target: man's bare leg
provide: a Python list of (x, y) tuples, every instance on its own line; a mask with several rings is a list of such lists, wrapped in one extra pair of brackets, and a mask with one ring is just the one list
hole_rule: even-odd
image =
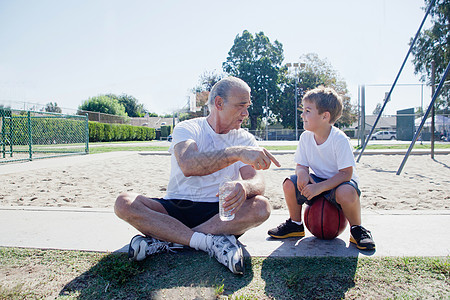
[(141, 195), (128, 193), (121, 193), (117, 199), (115, 205), (115, 212), (117, 216), (130, 224), (143, 234), (149, 236), (162, 240), (176, 243), (184, 245), (188, 245), (194, 231), (192, 230), (182, 223), (169, 215), (162, 205), (158, 202)]
[(255, 197), (247, 199), (240, 208), (232, 221), (221, 221), (218, 214), (204, 223), (192, 229), (197, 232), (201, 232), (207, 234), (212, 234), (216, 235), (220, 234), (233, 235), (240, 235), (246, 232), (246, 231), (259, 225), (266, 221), (270, 215), (271, 207), (267, 199), (262, 196), (255, 196)]

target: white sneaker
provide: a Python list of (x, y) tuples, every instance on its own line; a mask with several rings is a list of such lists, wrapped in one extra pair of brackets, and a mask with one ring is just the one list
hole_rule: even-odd
[(207, 252), (211, 257), (214, 256), (219, 262), (223, 264), (231, 270), (235, 274), (243, 274), (244, 272), (243, 256), (242, 249), (238, 244), (236, 238), (232, 235), (215, 235), (207, 234)]
[(145, 237), (141, 235), (135, 235), (131, 240), (129, 246), (128, 252), (128, 256), (129, 260), (134, 261), (140, 261), (144, 260), (147, 256), (158, 253), (171, 251), (169, 242), (161, 241), (151, 237)]

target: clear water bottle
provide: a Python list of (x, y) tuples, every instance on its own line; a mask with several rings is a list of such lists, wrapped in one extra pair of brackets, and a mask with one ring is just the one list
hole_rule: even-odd
[(227, 181), (222, 182), (219, 187), (219, 216), (222, 221), (229, 221), (233, 220), (235, 216), (233, 212), (234, 211), (225, 211), (223, 207), (223, 205), (225, 202), (225, 198), (234, 190), (234, 186), (235, 186), (231, 181), (227, 180)]

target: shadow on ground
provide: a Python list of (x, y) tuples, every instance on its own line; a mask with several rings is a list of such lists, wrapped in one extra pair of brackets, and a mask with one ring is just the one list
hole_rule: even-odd
[(287, 258), (275, 257), (270, 257), (264, 260), (261, 271), (261, 276), (265, 283), (265, 294), (271, 299), (343, 299), (347, 291), (355, 286), (354, 280), (358, 261), (358, 257), (291, 257)]
[(190, 250), (184, 250), (177, 253), (166, 253), (153, 256), (142, 262), (129, 262), (125, 253), (118, 254), (114, 253), (106, 256), (90, 269), (67, 284), (60, 292), (60, 296), (74, 296), (81, 299), (214, 299), (220, 294), (231, 294), (252, 282), (253, 274), (249, 258), (245, 262), (246, 275), (242, 276), (232, 274), (226, 267), (217, 262), (214, 258), (210, 258), (206, 253)]

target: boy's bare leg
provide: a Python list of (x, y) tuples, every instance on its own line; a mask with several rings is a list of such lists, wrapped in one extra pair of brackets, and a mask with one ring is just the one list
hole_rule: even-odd
[(295, 188), (294, 184), (290, 179), (286, 179), (283, 183), (283, 189), (286, 203), (287, 203), (288, 208), (291, 220), (294, 221), (298, 222), (302, 221), (302, 215), (301, 217), (302, 210), (302, 206), (297, 203)]
[(361, 209), (360, 200), (358, 195), (356, 191), (351, 185), (346, 184), (339, 186), (336, 190), (336, 202), (341, 205), (343, 211), (345, 216), (349, 222), (350, 226), (357, 225), (361, 225)]

